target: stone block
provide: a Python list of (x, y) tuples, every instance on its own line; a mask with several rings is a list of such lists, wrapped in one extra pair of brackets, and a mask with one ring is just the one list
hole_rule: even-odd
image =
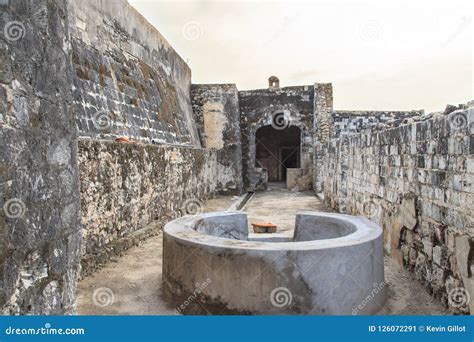
[(416, 258), (414, 272), (415, 270), (415, 275), (418, 279), (422, 280), (426, 279), (427, 273), (427, 269), (426, 264), (427, 260), (426, 256), (422, 253), (418, 253)]
[(463, 278), (471, 277), (471, 241), (470, 236), (465, 235), (455, 237), (455, 253), (457, 266), (460, 273)]
[(405, 232), (405, 243), (411, 246), (414, 244), (415, 238), (415, 233), (412, 231), (407, 229)]
[(417, 216), (415, 204), (416, 203), (416, 199), (413, 195), (408, 197), (404, 197), (402, 201), (401, 208), (400, 208), (402, 216), (402, 222), (403, 226), (410, 230), (414, 229), (417, 223)]
[(448, 264), (447, 255), (447, 248), (444, 246), (439, 246), (439, 245), (433, 247), (433, 262), (439, 266), (445, 268), (447, 268)]
[(410, 265), (415, 265), (417, 260), (418, 254), (418, 253), (416, 249), (412, 247), (409, 251), (409, 259)]
[(423, 247), (423, 251), (429, 260), (430, 258), (431, 260), (433, 253), (433, 246), (432, 242), (427, 239), (422, 239)]
[(445, 285), (445, 281), (446, 271), (442, 268), (439, 267), (435, 265), (434, 264), (432, 269), (431, 276), (431, 284), (435, 292), (442, 291), (444, 290)]
[(409, 256), (410, 250), (410, 246), (406, 244), (401, 246), (401, 252), (404, 262), (408, 264), (410, 261)]
[(293, 191), (303, 191), (312, 189), (313, 173), (313, 168), (308, 169), (296, 168), (287, 168), (287, 189)]

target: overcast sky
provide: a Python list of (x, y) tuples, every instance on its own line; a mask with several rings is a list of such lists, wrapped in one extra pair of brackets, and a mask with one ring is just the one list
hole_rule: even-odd
[(280, 86), (303, 85), (324, 82), (333, 82), (335, 109), (406, 110), (410, 109), (443, 110), (446, 104), (465, 103), (473, 98), (473, 8), (470, 1), (375, 1), (365, 1), (257, 2), (199, 1), (187, 2), (143, 0), (128, 0), (131, 4), (157, 28), (191, 67), (193, 83), (236, 83), (239, 90), (266, 88), (268, 76), (274, 75), (280, 78)]

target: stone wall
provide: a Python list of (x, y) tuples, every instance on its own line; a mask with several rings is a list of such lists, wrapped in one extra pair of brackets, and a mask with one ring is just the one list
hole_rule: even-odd
[(315, 112), (314, 129), (315, 127), (314, 134), (315, 134), (314, 141), (325, 142), (331, 138), (333, 126), (333, 91), (331, 83), (316, 83), (314, 87), (315, 94), (314, 99), (314, 114)]
[[(187, 65), (157, 30), (124, 0), (111, 1), (79, 0), (68, 0), (68, 6), (72, 53), (71, 63), (73, 74), (72, 94), (78, 135), (89, 140), (80, 139), (78, 156), (80, 166), (81, 184), (82, 223), (84, 228), (83, 261), (83, 276), (87, 274), (114, 255), (129, 247), (129, 242), (140, 230), (159, 227), (161, 221), (169, 219), (169, 215), (179, 215), (186, 199), (191, 200), (192, 210), (199, 210), (200, 199), (220, 190), (239, 187), (237, 171), (229, 175), (225, 173), (225, 156), (199, 149), (201, 145), (191, 103), (191, 71)], [(142, 144), (127, 144), (113, 143), (114, 139), (123, 136)], [(183, 146), (182, 150), (163, 145)]]
[(87, 274), (112, 256), (120, 253), (123, 246), (120, 241), (151, 224), (158, 223), (155, 228), (160, 229), (162, 223), (184, 214), (192, 214), (200, 212), (203, 199), (213, 194), (222, 183), (217, 161), (217, 152), (209, 150), (144, 144), (121, 143), (84, 139), (79, 139), (79, 157), (81, 189), (82, 223), (84, 228), (83, 263), (83, 275)]
[(316, 146), (317, 159), (315, 167), (316, 191), (324, 193), (325, 202), (338, 211), (367, 216), (384, 227), (385, 250), (404, 267), (413, 272), (429, 291), (449, 304), (454, 311), (465, 312), (473, 308), (459, 307), (447, 297), (462, 286), (474, 297), (472, 272), (473, 262), (472, 257), (474, 213), (474, 137), (472, 133), (473, 112), (463, 109), (446, 115), (440, 114), (411, 118), (404, 125), (389, 127), (363, 134), (350, 135)]
[(256, 133), (259, 128), (275, 124), (274, 119), (278, 113), (283, 113), (286, 121), (281, 123), (285, 126), (289, 126), (298, 127), (301, 131), (301, 168), (309, 168), (312, 166), (313, 146), (313, 119), (314, 113), (313, 108), (314, 86), (295, 86), (272, 89), (263, 89), (239, 92), (239, 99), (241, 114), (241, 133), (244, 181), (244, 187), (247, 189), (258, 189), (263, 181), (262, 170), (255, 165), (256, 155)]
[[(200, 200), (228, 186), (228, 178), (218, 166), (216, 152), (201, 149), (190, 98), (191, 74), (190, 69), (158, 32), (124, 0), (96, 2), (92, 0), (40, 1), (6, 1), (1, 3), (0, 30), (0, 138), (3, 144), (0, 158), (0, 312), (8, 314), (60, 314), (74, 312), (76, 283), (82, 254), (85, 274), (133, 241), (139, 233), (151, 225), (157, 227), (170, 216), (200, 211)], [(126, 136), (135, 141), (158, 144), (179, 145), (183, 147), (113, 143), (116, 136)], [(80, 141), (78, 150), (77, 135), (89, 138)], [(79, 172), (81, 177), (81, 191), (79, 187)]]
[(139, 13), (124, 0), (105, 1), (85, 0), (70, 0), (68, 4), (70, 15), (69, 25), (72, 35), (74, 82), (74, 99), (76, 118), (79, 135), (100, 139), (126, 136), (138, 141), (186, 145), (200, 147), (192, 112), (190, 97), (191, 71), (187, 65), (154, 27), (149, 24)]
[[(368, 113), (333, 111), (332, 84), (280, 88), (277, 84), (268, 89), (238, 92), (234, 85), (195, 85), (191, 92), (191, 70), (160, 34), (125, 1), (66, 0), (62, 1), (31, 0), (13, 1), (0, 1), (0, 138), (3, 146), (0, 152), (0, 312), (7, 314), (61, 314), (74, 312), (75, 290), (81, 255), (85, 275), (134, 241), (159, 229), (162, 222), (179, 215), (199, 213), (202, 199), (218, 192), (240, 192), (242, 188), (255, 189), (265, 182), (261, 168), (256, 167), (256, 133), (259, 128), (272, 125), (277, 114), (282, 114), (283, 125), (297, 127), (301, 131), (300, 168), (299, 177), (307, 177), (313, 166), (316, 191), (323, 192), (328, 203), (343, 212), (369, 215), (385, 228), (385, 250), (424, 281), (428, 289), (445, 300), (448, 293), (460, 286), (466, 287), (474, 298), (471, 264), (472, 252), (474, 140), (467, 127), (457, 127), (467, 120), (466, 111), (450, 108), (448, 115), (420, 118), (396, 117), (395, 126), (348, 136), (328, 141), (342, 131), (356, 131)], [(139, 143), (119, 143), (112, 141), (120, 135)], [(461, 307), (456, 310), (466, 312), (469, 308)]]
[(196, 123), (200, 137), (202, 146), (208, 149), (213, 149), (217, 150), (217, 161), (220, 175), (222, 175), (222, 183), (217, 185), (221, 192), (241, 194), (242, 190), (242, 158), (240, 128), (240, 111), (238, 99), (238, 90), (234, 84), (219, 84), (211, 85), (192, 85), (191, 92), (191, 96)]
[(343, 135), (365, 132), (374, 126), (386, 124), (391, 121), (398, 120), (401, 124), (403, 119), (425, 114), (423, 110), (413, 111), (359, 111), (337, 110), (333, 110), (332, 117), (333, 120), (332, 125), (332, 137), (337, 138)]
[(72, 81), (71, 54), (68, 27), (68, 12), (63, 1), (26, 0), (22, 1), (3, 1), (0, 7), (0, 253), (0, 314), (62, 314), (74, 312), (76, 279), (79, 271), (81, 234), (76, 134), (73, 112), (71, 88)]

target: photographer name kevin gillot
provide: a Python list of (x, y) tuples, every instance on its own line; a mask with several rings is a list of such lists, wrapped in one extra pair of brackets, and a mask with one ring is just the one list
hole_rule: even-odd
[(425, 331), (428, 332), (466, 332), (466, 326), (462, 325), (456, 325), (440, 326), (442, 325), (436, 326), (432, 326), (428, 325), (425, 327)]

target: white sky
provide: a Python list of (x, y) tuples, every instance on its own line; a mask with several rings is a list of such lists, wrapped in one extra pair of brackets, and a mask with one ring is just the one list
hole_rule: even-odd
[(302, 85), (324, 82), (333, 82), (335, 109), (406, 110), (410, 109), (443, 110), (446, 104), (465, 103), (473, 98), (473, 1), (420, 1), (386, 1), (382, 0), (289, 2), (225, 2), (129, 0), (131, 4), (157, 28), (190, 66), (192, 70), (193, 83), (236, 83), (239, 90), (266, 88), (268, 76), (275, 75), (280, 78), (280, 86)]

